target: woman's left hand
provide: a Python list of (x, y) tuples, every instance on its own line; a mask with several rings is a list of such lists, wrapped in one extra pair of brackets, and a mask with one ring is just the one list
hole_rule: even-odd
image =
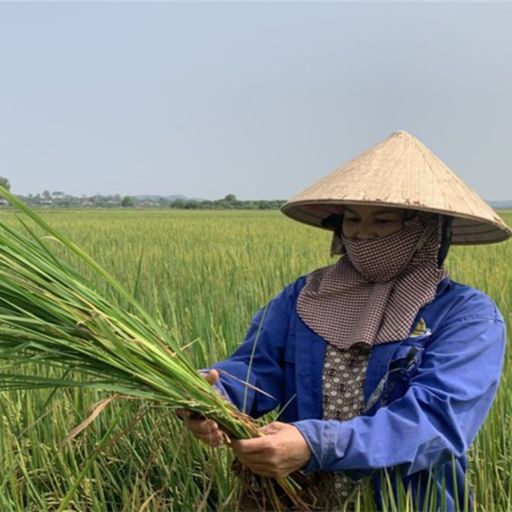
[(231, 440), (231, 446), (239, 460), (253, 472), (264, 477), (282, 478), (304, 467), (311, 458), (311, 450), (299, 430), (292, 425), (280, 422), (274, 422), (260, 429), (267, 435), (257, 438), (242, 440)]

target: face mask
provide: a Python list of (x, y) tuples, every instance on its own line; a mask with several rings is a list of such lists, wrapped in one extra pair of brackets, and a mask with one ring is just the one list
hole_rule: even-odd
[(435, 227), (433, 222), (426, 228), (417, 217), (405, 222), (404, 227), (392, 234), (367, 240), (351, 239), (342, 238), (346, 256), (354, 267), (368, 282), (383, 283), (391, 280), (400, 274), (410, 264), (418, 250), (422, 247), (424, 242), (432, 233)]

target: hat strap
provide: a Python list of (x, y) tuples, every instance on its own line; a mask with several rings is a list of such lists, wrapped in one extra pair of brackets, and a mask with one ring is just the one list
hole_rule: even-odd
[(400, 269), (397, 275), (402, 273), (407, 267), (411, 262), (417, 252), (419, 252), (431, 236), (438, 229), (440, 216), (436, 214), (436, 223), (432, 223), (425, 228), (421, 236), (418, 240), (416, 244), (410, 254), (408, 258)]

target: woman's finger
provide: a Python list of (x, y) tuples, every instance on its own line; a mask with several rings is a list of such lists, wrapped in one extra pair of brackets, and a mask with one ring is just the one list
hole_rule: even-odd
[(205, 443), (209, 446), (213, 447), (217, 447), (223, 445), (225, 441), (225, 437), (222, 432), (221, 432), (209, 435), (203, 435), (196, 437), (200, 440)]
[(188, 429), (194, 433), (209, 435), (220, 431), (217, 423), (211, 420), (199, 420), (189, 419), (185, 420), (185, 424)]
[[(198, 439), (213, 447), (219, 446), (225, 442), (226, 434), (221, 430), (216, 422), (199, 415), (198, 413), (185, 409), (178, 409), (176, 412), (178, 416), (182, 419), (186, 428)], [(214, 385), (218, 381), (219, 377), (218, 371), (213, 369), (208, 371), (207, 373), (201, 372), (204, 377), (210, 385)]]
[(213, 447), (223, 445), (226, 437), (226, 435), (219, 427), (217, 423), (212, 420), (202, 419), (185, 419), (184, 422), (188, 430), (198, 439)]
[(214, 385), (218, 380), (219, 378), (219, 374), (217, 370), (213, 369), (208, 372), (208, 373), (205, 377), (207, 381), (210, 385)]

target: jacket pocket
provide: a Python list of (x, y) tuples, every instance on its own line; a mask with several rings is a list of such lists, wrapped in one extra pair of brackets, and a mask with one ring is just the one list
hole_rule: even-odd
[(416, 372), (423, 358), (424, 348), (424, 344), (427, 340), (429, 335), (422, 337), (410, 338), (397, 348), (390, 361), (387, 373), (386, 374), (387, 378), (383, 389), (382, 400), (383, 406), (404, 395), (409, 387), (409, 381)]
[(388, 364), (387, 370), (371, 394), (365, 406), (364, 411), (368, 411), (378, 402), (383, 406), (404, 395), (409, 386), (409, 380), (416, 371), (422, 360), (425, 344), (430, 336), (430, 331), (421, 336), (413, 337), (408, 338), (396, 348), (391, 357)]

